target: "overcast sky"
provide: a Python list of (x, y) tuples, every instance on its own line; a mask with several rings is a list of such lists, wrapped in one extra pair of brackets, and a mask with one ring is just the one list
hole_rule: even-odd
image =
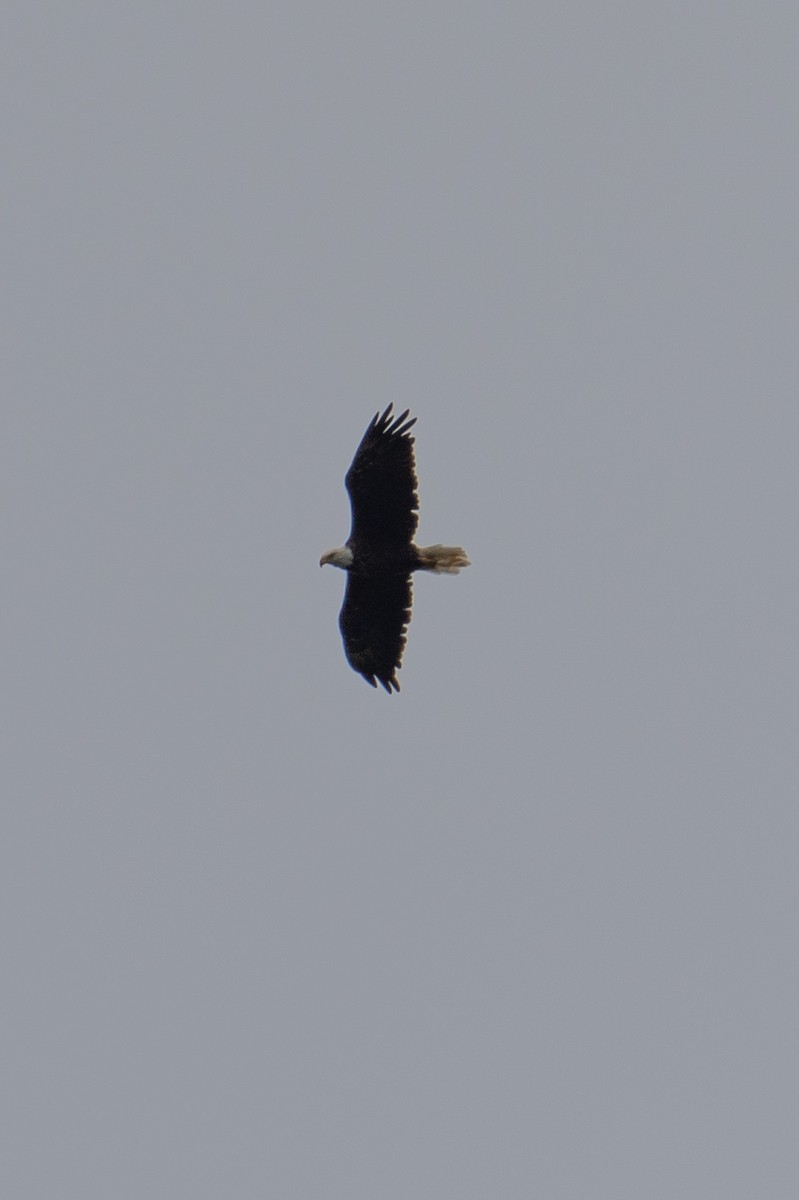
[[(779, 3), (364, 3), (6, 2), (2, 24), (4, 407), (0, 453), (0, 533), (3, 562), (0, 1195), (19, 1200), (794, 1200), (799, 1182), (797, 544), (797, 45), (799, 14)], [(345, 577), (317, 561), (349, 533), (343, 475), (370, 416), (390, 402), (415, 413), (423, 541), (464, 544), (474, 565), (458, 577), (419, 577), (399, 696), (374, 691), (346, 665), (336, 624)]]

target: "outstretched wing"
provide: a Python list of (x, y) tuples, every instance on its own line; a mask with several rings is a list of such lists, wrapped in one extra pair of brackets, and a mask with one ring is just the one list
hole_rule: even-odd
[(401, 690), (395, 672), (400, 665), (406, 640), (405, 633), (411, 614), (411, 576), (368, 577), (349, 572), (344, 600), (339, 619), (346, 656), (351, 666), (375, 688), (378, 682), (388, 691)]
[(410, 544), (418, 522), (418, 500), (414, 458), (414, 443), (410, 430), (417, 418), (408, 419), (409, 409), (394, 419), (391, 404), (383, 413), (375, 416), (363, 437), (345, 479), (352, 510), (352, 525), (349, 542), (367, 546), (371, 544)]

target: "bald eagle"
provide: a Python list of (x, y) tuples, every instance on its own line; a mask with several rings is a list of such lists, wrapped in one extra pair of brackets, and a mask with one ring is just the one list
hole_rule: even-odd
[(393, 418), (391, 405), (381, 414), (376, 414), (362, 438), (344, 481), (351, 501), (352, 521), (350, 535), (345, 545), (321, 555), (320, 566), (329, 563), (349, 572), (339, 623), (346, 656), (352, 668), (376, 688), (378, 680), (388, 693), (401, 690), (396, 673), (400, 665), (411, 614), (412, 593), (411, 574), (417, 570), (454, 574), (470, 564), (463, 548), (440, 545), (417, 547), (412, 541), (418, 522), (418, 501), (413, 438), (410, 431), (417, 418), (408, 419), (409, 409)]

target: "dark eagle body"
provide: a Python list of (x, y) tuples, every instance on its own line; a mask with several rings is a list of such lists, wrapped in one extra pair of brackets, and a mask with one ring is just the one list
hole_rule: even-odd
[(418, 499), (411, 429), (417, 418), (408, 419), (409, 409), (394, 419), (391, 404), (382, 414), (376, 414), (363, 437), (345, 479), (351, 503), (352, 527), (346, 545), (323, 555), (320, 564), (333, 563), (349, 572), (339, 623), (349, 664), (375, 688), (379, 680), (387, 692), (400, 691), (396, 673), (400, 665), (411, 614), (413, 571), (422, 570), (455, 574), (470, 562), (461, 547), (417, 547), (412, 543), (418, 522)]

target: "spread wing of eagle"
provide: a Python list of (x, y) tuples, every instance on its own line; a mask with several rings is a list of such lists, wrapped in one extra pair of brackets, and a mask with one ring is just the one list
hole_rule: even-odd
[(414, 442), (410, 431), (417, 418), (409, 419), (409, 409), (394, 418), (391, 405), (381, 414), (376, 414), (365, 432), (345, 478), (352, 514), (351, 532), (345, 545), (325, 553), (320, 560), (320, 566), (329, 563), (349, 572), (339, 623), (348, 662), (375, 688), (379, 682), (388, 693), (401, 690), (396, 673), (401, 663), (412, 604), (412, 573), (417, 570), (454, 574), (470, 564), (463, 548), (439, 545), (419, 548), (412, 543), (418, 521), (418, 498), (414, 459)]

